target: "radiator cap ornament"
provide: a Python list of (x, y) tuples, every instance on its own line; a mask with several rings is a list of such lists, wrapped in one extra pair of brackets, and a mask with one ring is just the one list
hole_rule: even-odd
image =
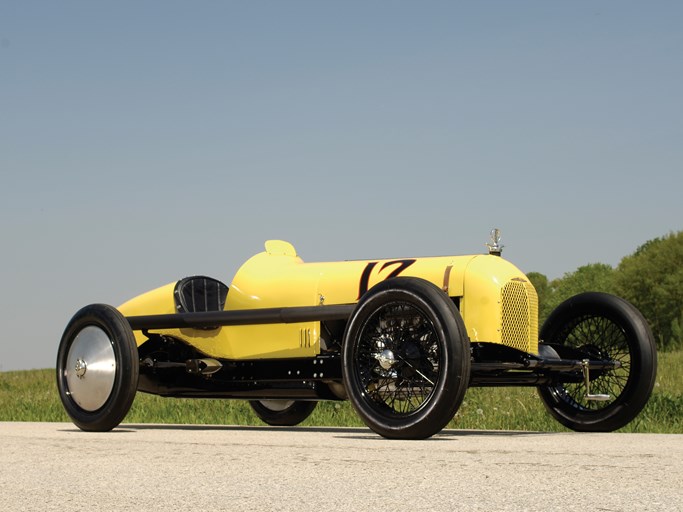
[(500, 256), (502, 252), (504, 246), (500, 244), (501, 238), (501, 231), (497, 228), (493, 228), (490, 233), (490, 242), (486, 244), (489, 250), (489, 254), (497, 256)]

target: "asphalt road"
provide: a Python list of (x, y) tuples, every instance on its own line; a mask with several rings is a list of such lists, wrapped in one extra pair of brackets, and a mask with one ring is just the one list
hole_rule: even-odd
[(260, 427), (125, 425), (109, 433), (85, 433), (67, 423), (0, 423), (0, 509), (7, 511), (298, 511), (478, 511), (517, 510), (608, 511), (683, 510), (683, 435), (542, 433), (478, 431), (447, 431), (426, 441), (388, 441), (364, 429), (306, 428), (280, 429)]

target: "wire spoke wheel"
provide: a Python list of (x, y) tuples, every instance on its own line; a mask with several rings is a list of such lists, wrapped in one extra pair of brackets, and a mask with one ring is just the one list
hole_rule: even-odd
[(441, 353), (435, 328), (426, 315), (410, 304), (402, 303), (392, 303), (378, 311), (368, 319), (361, 331), (357, 354), (361, 385), (369, 398), (377, 404), (377, 408), (390, 415), (407, 415), (419, 410), (432, 394), (439, 374)]
[[(589, 370), (590, 391), (586, 389), (584, 379), (579, 375), (552, 385), (539, 387), (539, 393), (547, 409), (556, 419), (569, 428), (579, 431), (611, 431), (622, 427), (634, 419), (646, 404), (653, 388), (656, 374), (656, 351), (652, 334), (645, 320), (638, 310), (625, 300), (608, 294), (591, 292), (578, 295), (565, 301), (551, 314), (541, 330), (541, 337), (544, 342), (560, 348), (566, 347), (585, 355), (590, 360), (612, 361), (618, 363), (613, 369)], [(587, 398), (588, 391), (593, 395), (609, 395), (608, 400), (592, 400)]]
[(577, 319), (568, 325), (564, 331), (560, 333), (558, 341), (564, 340), (563, 344), (577, 349), (590, 355), (591, 359), (611, 360), (619, 363), (618, 367), (610, 370), (590, 371), (590, 393), (595, 394), (602, 394), (609, 395), (611, 399), (602, 401), (588, 400), (585, 397), (588, 391), (583, 380), (576, 383), (567, 383), (551, 389), (558, 399), (566, 401), (570, 405), (579, 410), (598, 410), (609, 406), (622, 395), (631, 373), (631, 352), (625, 331), (617, 324), (608, 318), (586, 315)]
[(372, 430), (388, 438), (416, 439), (429, 437), (440, 431), (452, 418), (461, 403), (468, 385), (470, 368), (469, 343), (463, 322), (453, 302), (438, 287), (422, 279), (410, 277), (399, 277), (386, 280), (373, 287), (360, 300), (350, 320), (345, 333), (342, 354), (342, 366), (344, 383), (352, 405), (361, 418)]

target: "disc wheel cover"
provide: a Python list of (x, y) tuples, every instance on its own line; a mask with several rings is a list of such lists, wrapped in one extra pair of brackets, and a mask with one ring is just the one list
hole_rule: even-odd
[(135, 336), (126, 318), (114, 307), (103, 304), (91, 304), (78, 311), (67, 325), (59, 345), (56, 367), (56, 382), (59, 395), (66, 412), (77, 426), (83, 430), (104, 432), (113, 429), (124, 419), (132, 404), (136, 393), (139, 375), (139, 358)]
[(116, 358), (110, 338), (104, 330), (95, 326), (87, 326), (80, 331), (69, 347), (64, 374), (67, 385), (67, 393), (79, 407), (86, 411), (93, 412), (101, 408), (107, 401), (111, 394), (116, 378)]

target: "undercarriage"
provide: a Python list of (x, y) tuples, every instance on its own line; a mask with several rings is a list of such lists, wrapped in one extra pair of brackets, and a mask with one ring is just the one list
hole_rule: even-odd
[[(154, 335), (140, 347), (140, 378), (137, 390), (162, 396), (181, 397), (308, 400), (346, 400), (342, 377), (342, 356), (338, 353), (322, 354), (314, 358), (264, 359), (233, 361), (206, 357), (180, 341), (168, 336)], [(616, 360), (596, 357), (595, 353), (559, 345), (539, 345), (539, 356), (525, 353), (503, 345), (490, 343), (472, 343), (471, 348), (471, 367), (469, 387), (508, 386), (555, 386), (567, 383), (585, 384), (587, 399), (600, 400), (603, 395), (590, 395), (590, 381), (620, 367), (621, 363)], [(387, 382), (400, 381), (400, 374), (383, 372), (382, 379)]]

